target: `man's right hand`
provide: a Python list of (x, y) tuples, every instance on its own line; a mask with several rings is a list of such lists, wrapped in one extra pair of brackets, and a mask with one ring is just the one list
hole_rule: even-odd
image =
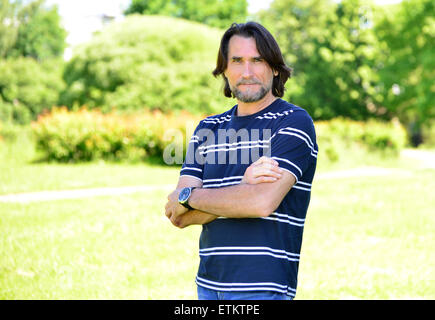
[[(275, 182), (282, 177), (282, 169), (279, 168), (278, 162), (268, 157), (263, 156), (247, 168), (242, 179), (241, 184), (254, 184)], [(188, 212), (176, 218), (174, 217), (170, 219), (174, 226), (181, 228), (184, 228), (191, 225), (201, 225), (206, 224), (216, 219), (218, 216), (196, 210), (189, 210)], [(179, 182), (177, 188), (188, 186), (193, 186), (202, 187), (198, 184), (194, 185), (195, 179), (193, 180), (189, 177), (183, 177), (182, 183)]]
[(245, 172), (241, 183), (251, 184), (266, 183), (274, 182), (281, 178), (283, 170), (279, 166), (278, 162), (271, 158), (263, 156), (248, 167)]

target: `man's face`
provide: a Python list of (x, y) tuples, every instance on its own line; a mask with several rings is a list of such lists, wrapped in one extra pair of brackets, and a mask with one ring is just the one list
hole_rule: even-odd
[(269, 65), (260, 55), (257, 49), (255, 39), (251, 37), (247, 38), (235, 35), (230, 38), (228, 52), (228, 64), (224, 74), (227, 79), (232, 92), (238, 100), (246, 103), (259, 101), (271, 92), (274, 73), (276, 76), (278, 72), (274, 72)]

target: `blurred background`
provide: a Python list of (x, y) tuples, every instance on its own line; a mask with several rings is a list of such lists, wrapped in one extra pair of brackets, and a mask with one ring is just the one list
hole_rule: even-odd
[[(284, 99), (307, 110), (315, 121), (319, 150), (318, 167), (304, 234), (297, 299), (435, 299), (434, 245), (435, 133), (435, 3), (430, 0), (365, 1), (361, 0), (203, 0), (121, 0), (113, 1), (87, 0), (0, 0), (0, 253), (0, 299), (196, 299), (194, 278), (198, 262), (198, 237), (202, 227), (194, 226), (181, 230), (173, 228), (164, 216), (165, 198), (177, 182), (180, 166), (164, 164), (163, 155), (168, 146), (177, 145), (184, 150), (196, 123), (208, 115), (224, 112), (237, 102), (222, 95), (222, 80), (213, 77), (220, 37), (232, 22), (258, 21), (276, 37), (286, 61), (293, 69), (293, 76), (287, 83)], [(181, 138), (166, 133), (174, 129), (181, 134)]]

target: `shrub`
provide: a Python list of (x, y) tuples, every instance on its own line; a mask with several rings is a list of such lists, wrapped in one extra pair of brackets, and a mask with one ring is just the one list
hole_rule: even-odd
[[(198, 123), (205, 116), (195, 116), (186, 112), (163, 113), (159, 111), (145, 111), (127, 114), (112, 112), (104, 114), (96, 109), (90, 110), (83, 108), (77, 111), (70, 111), (64, 106), (63, 108), (55, 108), (49, 113), (42, 114), (32, 125), (38, 148), (42, 150), (47, 160), (66, 162), (89, 161), (101, 159), (108, 160), (136, 160), (158, 159), (162, 162), (165, 150), (170, 144), (183, 150), (183, 157), (186, 151), (186, 140), (190, 139), (192, 133)], [(404, 145), (406, 138), (405, 130), (400, 124), (392, 122), (386, 123), (378, 121), (360, 122), (342, 119), (316, 122), (317, 139), (320, 151), (319, 161), (338, 161), (347, 156), (355, 148), (392, 155), (397, 155)], [(174, 132), (179, 136), (173, 137)]]
[(9, 123), (5, 124), (4, 124), (0, 122), (0, 143), (4, 142), (8, 143), (16, 141), (19, 134), (20, 128), (19, 126), (15, 126)]
[(18, 103), (12, 104), (14, 103), (0, 102), (0, 120), (6, 123), (12, 123), (21, 124), (21, 125), (30, 123), (32, 119), (32, 114), (30, 110), (25, 105)]
[(386, 122), (371, 120), (365, 122), (361, 122), (340, 118), (327, 121), (317, 121), (315, 125), (316, 126), (317, 138), (320, 152), (325, 154), (327, 159), (333, 162), (337, 161), (344, 155), (343, 150), (351, 151), (351, 147), (364, 148), (371, 152), (378, 151), (392, 155), (398, 155), (401, 149), (405, 146), (406, 140), (406, 131), (400, 123), (394, 121), (390, 122)]
[(82, 108), (77, 111), (68, 111), (66, 107), (53, 108), (51, 112), (42, 115), (32, 125), (38, 148), (43, 151), (47, 160), (65, 162), (90, 161), (99, 159), (112, 160), (143, 160), (151, 158), (161, 160), (164, 150), (173, 140), (166, 139), (165, 130), (172, 128), (177, 130), (183, 137), (182, 141), (175, 141), (182, 144), (185, 151), (186, 123), (190, 122), (197, 122), (201, 119), (184, 112), (165, 115), (159, 111), (130, 114), (120, 114), (113, 112), (104, 114), (97, 110), (89, 110)]
[(431, 120), (427, 126), (423, 127), (422, 133), (423, 135), (423, 139), (424, 143), (422, 147), (429, 148), (435, 148), (435, 120)]
[(211, 113), (227, 109), (228, 103), (221, 92), (221, 80), (213, 77), (211, 73), (215, 66), (221, 31), (201, 24), (169, 17), (130, 15), (123, 21), (111, 24), (96, 35), (90, 42), (79, 47), (65, 68), (64, 77), (68, 87), (62, 92), (60, 103), (69, 107), (86, 105), (90, 108), (101, 107), (104, 112), (112, 109), (125, 110), (157, 109), (165, 112), (173, 110), (186, 110), (196, 113)]
[(40, 63), (32, 58), (19, 57), (0, 60), (0, 120), (4, 121), (15, 122), (21, 124), (29, 123), (31, 119), (36, 119), (36, 117), (44, 108), (50, 108), (57, 103), (59, 96), (59, 92), (63, 89), (64, 85), (61, 75), (63, 62), (55, 60)]

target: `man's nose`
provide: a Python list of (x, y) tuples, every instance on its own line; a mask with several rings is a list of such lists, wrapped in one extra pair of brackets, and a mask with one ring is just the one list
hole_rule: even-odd
[(253, 73), (252, 72), (252, 67), (250, 63), (251, 62), (247, 62), (243, 65), (243, 69), (242, 76), (244, 78), (248, 78), (252, 77)]

